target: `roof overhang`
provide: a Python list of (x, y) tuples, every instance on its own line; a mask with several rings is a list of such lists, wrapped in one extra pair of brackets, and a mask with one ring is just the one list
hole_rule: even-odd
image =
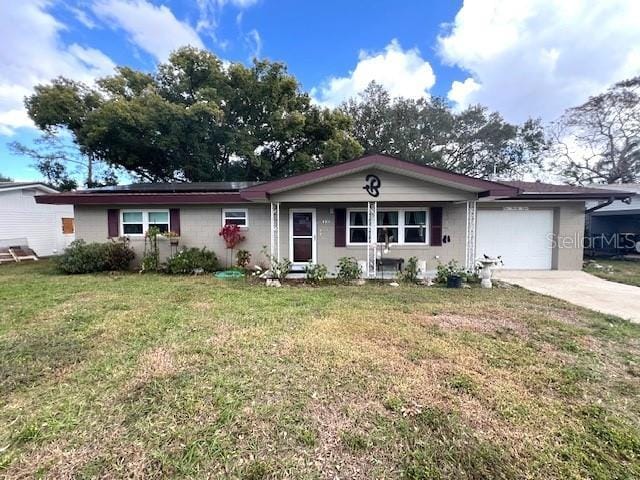
[(210, 204), (235, 204), (248, 202), (238, 193), (116, 193), (83, 193), (71, 192), (52, 195), (40, 195), (35, 197), (37, 203), (46, 204), (96, 205), (187, 205)]
[(592, 215), (597, 217), (612, 216), (631, 216), (636, 215), (640, 216), (640, 209), (609, 210), (605, 209), (599, 210), (592, 213)]
[(611, 199), (616, 200), (624, 200), (633, 196), (635, 194), (624, 192), (618, 192), (614, 193), (610, 192), (596, 193), (592, 192), (586, 193), (568, 192), (560, 193), (562, 192), (554, 193), (550, 192), (532, 193), (523, 192), (514, 197), (503, 197), (498, 200), (524, 200), (531, 201), (554, 200), (576, 200), (580, 201), (587, 200), (607, 200)]
[(519, 189), (508, 185), (476, 178), (428, 166), (416, 164), (385, 155), (369, 155), (351, 161), (278, 180), (268, 182), (242, 190), (240, 194), (248, 200), (255, 201), (266, 200), (271, 195), (295, 189), (347, 175), (371, 169), (376, 169), (423, 180), (452, 188), (475, 193), (483, 197), (492, 197), (513, 196), (518, 194)]
[(8, 186), (4, 186), (0, 188), (0, 193), (5, 192), (18, 190), (29, 189), (35, 189), (45, 193), (46, 194), (57, 194), (58, 192), (57, 190), (39, 182), (35, 182), (33, 183), (23, 184), (19, 184)]

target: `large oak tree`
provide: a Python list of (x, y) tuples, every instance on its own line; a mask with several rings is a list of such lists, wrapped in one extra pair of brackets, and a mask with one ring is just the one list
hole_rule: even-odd
[(316, 107), (282, 64), (256, 60), (250, 68), (240, 64), (224, 65), (216, 56), (206, 51), (187, 47), (178, 50), (152, 74), (120, 66), (114, 76), (101, 79), (92, 87), (63, 78), (36, 87), (35, 93), (26, 99), (27, 112), (39, 128), (53, 134), (60, 128), (67, 129), (83, 155), (117, 168), (122, 168), (145, 181), (167, 181), (264, 180), (281, 177), (350, 159), (360, 154), (363, 148), (348, 134), (350, 120), (344, 113)]

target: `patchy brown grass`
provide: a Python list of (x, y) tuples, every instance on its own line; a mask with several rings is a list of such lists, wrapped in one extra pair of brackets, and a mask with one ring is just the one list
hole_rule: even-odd
[(223, 283), (209, 277), (174, 277), (129, 275), (61, 277), (51, 274), (44, 264), (0, 269), (0, 347), (4, 355), (0, 364), (0, 475), (9, 478), (380, 478), (630, 478), (640, 476), (640, 334), (639, 327), (518, 289), (452, 291), (438, 288), (368, 286), (270, 289), (235, 282)]

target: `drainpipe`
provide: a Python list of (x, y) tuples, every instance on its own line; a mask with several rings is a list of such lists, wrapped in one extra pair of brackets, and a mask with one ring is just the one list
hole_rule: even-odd
[(615, 199), (611, 196), (608, 200), (595, 206), (585, 210), (585, 214), (587, 215), (593, 212), (612, 204), (613, 203)]

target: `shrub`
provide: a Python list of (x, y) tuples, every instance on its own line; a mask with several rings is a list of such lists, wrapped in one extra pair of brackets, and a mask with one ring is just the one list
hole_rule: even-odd
[(362, 275), (362, 271), (359, 265), (357, 260), (353, 257), (342, 257), (338, 260), (337, 271), (337, 277), (339, 281), (345, 282), (352, 281), (358, 279)]
[(199, 269), (201, 269), (206, 272), (212, 272), (218, 269), (218, 260), (214, 252), (209, 251), (205, 248), (200, 249), (196, 248), (192, 248), (179, 251), (176, 255), (167, 260), (166, 267), (166, 272), (172, 274), (190, 274)]
[(128, 270), (131, 262), (135, 256), (134, 251), (129, 246), (129, 239), (123, 239), (121, 240), (108, 242), (106, 245), (106, 270), (113, 271)]
[(407, 264), (403, 271), (399, 275), (400, 280), (407, 283), (414, 283), (414, 284), (418, 282), (421, 271), (418, 266), (418, 260), (414, 255), (408, 259)]
[(457, 261), (453, 260), (443, 265), (442, 264), (438, 265), (435, 282), (441, 284), (446, 284), (448, 276), (461, 276), (464, 282), (473, 283), (479, 281), (479, 278), (476, 272), (466, 269), (459, 265)]
[(315, 285), (319, 284), (325, 280), (328, 274), (328, 270), (326, 266), (322, 264), (310, 264), (305, 268), (306, 277), (307, 281)]
[(292, 263), (288, 258), (284, 258), (279, 261), (271, 258), (271, 265), (270, 270), (272, 278), (277, 279), (281, 282), (285, 280), (291, 269)]
[(134, 258), (134, 251), (128, 246), (128, 241), (124, 240), (113, 241), (105, 243), (87, 243), (82, 240), (77, 240), (72, 243), (56, 261), (57, 268), (63, 272), (69, 274), (77, 274), (116, 270), (124, 270), (128, 269), (130, 261)]
[(238, 250), (237, 254), (236, 255), (236, 263), (238, 267), (243, 268), (247, 268), (251, 260), (251, 254), (249, 251), (245, 250)]

